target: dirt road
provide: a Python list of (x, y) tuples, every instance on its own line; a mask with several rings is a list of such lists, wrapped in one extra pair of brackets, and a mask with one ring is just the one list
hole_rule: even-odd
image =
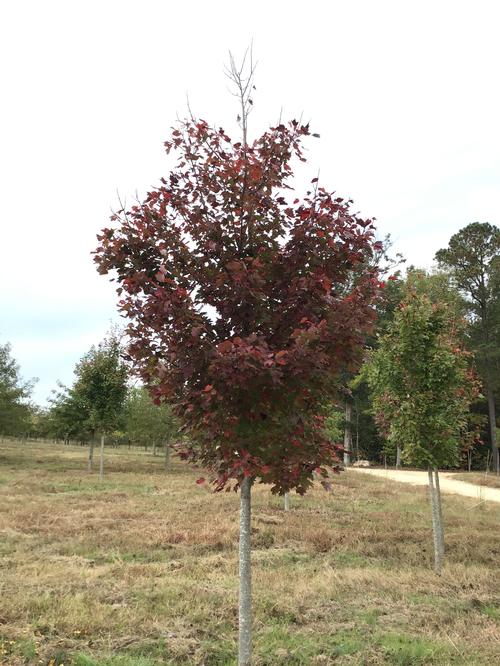
[[(453, 474), (441, 472), (439, 476), (440, 480), (440, 487), (442, 492), (456, 494), (474, 498), (479, 502), (484, 501), (500, 502), (500, 489), (482, 486), (454, 479)], [(357, 468), (349, 468), (349, 470), (378, 476), (399, 482), (408, 483), (415, 485), (428, 485), (428, 476), (426, 471), (387, 470), (383, 469)]]

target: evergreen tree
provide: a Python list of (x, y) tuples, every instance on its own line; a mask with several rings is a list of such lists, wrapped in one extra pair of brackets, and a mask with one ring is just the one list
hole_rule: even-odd
[(450, 271), (458, 287), (466, 298), (471, 326), (470, 338), (484, 382), (488, 406), (492, 460), (497, 473), (500, 473), (500, 463), (496, 433), (497, 428), (496, 417), (500, 369), (500, 229), (488, 223), (475, 222), (465, 227), (451, 237), (448, 247), (437, 252), (436, 257), (440, 265)]

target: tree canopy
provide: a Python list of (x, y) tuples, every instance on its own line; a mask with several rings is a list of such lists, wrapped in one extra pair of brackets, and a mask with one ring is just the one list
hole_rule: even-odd
[(389, 327), (367, 365), (366, 372), (371, 390), (375, 415), (380, 428), (391, 444), (401, 446), (404, 461), (414, 465), (434, 468), (457, 465), (461, 441), (466, 437), (470, 404), (478, 392), (477, 382), (471, 369), (470, 356), (461, 345), (461, 322), (454, 317), (453, 309), (445, 303), (432, 303), (431, 299), (419, 289), (417, 275), (417, 286), (410, 279), (404, 298)]
[(124, 409), (124, 429), (129, 440), (135, 443), (148, 444), (158, 443), (171, 440), (178, 433), (179, 424), (172, 412), (171, 406), (165, 403), (158, 405), (154, 404), (147, 390), (143, 387), (134, 387), (129, 390)]
[(363, 341), (375, 318), (374, 306), (380, 290), (376, 267), (369, 262), (382, 245), (375, 242), (373, 222), (352, 212), (351, 204), (320, 186), (316, 177), (303, 198), (289, 197), (292, 157), (305, 161), (300, 144), (310, 133), (309, 127), (294, 121), (273, 127), (250, 145), (232, 141), (222, 129), (210, 128), (204, 120), (180, 123), (164, 146), (179, 155), (176, 166), (142, 202), (113, 216), (113, 226), (103, 230), (95, 257), (100, 273), (116, 272), (121, 311), (129, 319), (130, 357), (156, 401), (170, 400), (188, 428), (190, 442), (185, 455), (216, 471), (216, 487), (222, 489), (230, 479), (257, 478), (273, 484), (274, 492), (305, 491), (315, 472), (336, 461), (335, 448), (324, 434), (321, 407), (336, 390), (336, 377), (343, 369), (357, 366)]
[(500, 229), (488, 223), (475, 222), (466, 226), (450, 238), (449, 247), (436, 251), (436, 258), (441, 266), (451, 271), (458, 286), (469, 299), (470, 305), (478, 317), (482, 317), (490, 302), (498, 296), (494, 290), (495, 274), (500, 268)]
[(0, 346), (0, 434), (19, 435), (29, 429), (30, 407), (29, 400), (33, 386), (35, 380), (25, 381), (21, 378), (19, 365), (11, 354), (11, 347), (8, 343)]
[(493, 461), (496, 470), (500, 473), (500, 461), (498, 453), (497, 440), (496, 404), (499, 387), (500, 365), (500, 229), (488, 223), (475, 222), (465, 227), (451, 237), (448, 248), (441, 249), (435, 254), (440, 266), (449, 271), (467, 301), (470, 318), (469, 338), (484, 380), (488, 404), (490, 427), (490, 437)]
[(121, 357), (120, 341), (112, 334), (97, 346), (92, 346), (77, 364), (74, 371), (75, 379), (71, 387), (60, 385), (60, 389), (51, 401), (51, 408), (47, 416), (50, 432), (57, 437), (72, 438), (83, 440), (94, 437), (97, 432), (108, 433), (119, 426), (127, 393), (128, 370)]
[(91, 430), (103, 433), (111, 431), (115, 428), (122, 413), (127, 391), (127, 368), (121, 358), (120, 342), (112, 334), (97, 347), (92, 347), (84, 356), (78, 364), (75, 371), (77, 378), (72, 391), (75, 400), (84, 410), (86, 422)]

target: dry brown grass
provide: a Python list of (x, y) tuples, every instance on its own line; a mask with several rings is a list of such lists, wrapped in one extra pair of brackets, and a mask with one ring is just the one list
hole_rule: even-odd
[(500, 476), (497, 476), (495, 473), (491, 472), (487, 474), (483, 472), (462, 472), (453, 475), (453, 478), (475, 484), (495, 488), (500, 488)]
[[(0, 643), (4, 664), (60, 664), (120, 666), (166, 664), (233, 665), (236, 639), (238, 498), (234, 493), (214, 495), (193, 483), (199, 473), (177, 462), (169, 474), (162, 472), (162, 459), (139, 453), (115, 450), (107, 452), (107, 477), (102, 484), (85, 470), (85, 451), (77, 447), (0, 443)], [(496, 664), (500, 657), (498, 631), (500, 588), (498, 580), (500, 508), (453, 496), (444, 497), (447, 532), (447, 562), (442, 578), (431, 573), (432, 546), (425, 488), (407, 487), (369, 476), (349, 474), (336, 477), (334, 491), (327, 495), (320, 487), (301, 499), (292, 495), (292, 511), (284, 513), (281, 500), (260, 485), (254, 489), (253, 543), (256, 665), (303, 664)]]

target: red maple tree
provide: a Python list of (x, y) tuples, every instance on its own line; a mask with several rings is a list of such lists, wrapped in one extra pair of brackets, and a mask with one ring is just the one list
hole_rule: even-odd
[(316, 473), (326, 476), (326, 466), (337, 464), (336, 446), (324, 436), (321, 408), (335, 391), (340, 370), (356, 367), (365, 336), (374, 321), (374, 304), (381, 286), (371, 259), (377, 248), (372, 221), (351, 212), (351, 203), (320, 187), (316, 178), (303, 199), (289, 197), (292, 157), (305, 161), (300, 145), (310, 128), (295, 121), (273, 127), (250, 145), (232, 142), (223, 129), (212, 129), (205, 121), (188, 120), (176, 127), (165, 145), (167, 153), (176, 152), (179, 159), (169, 175), (139, 203), (112, 216), (113, 227), (104, 229), (94, 256), (100, 273), (116, 272), (121, 313), (129, 319), (130, 356), (156, 401), (170, 400), (186, 426), (190, 439), (183, 455), (213, 470), (215, 488), (223, 489), (231, 479), (259, 478), (279, 493), (294, 489), (303, 494)]

